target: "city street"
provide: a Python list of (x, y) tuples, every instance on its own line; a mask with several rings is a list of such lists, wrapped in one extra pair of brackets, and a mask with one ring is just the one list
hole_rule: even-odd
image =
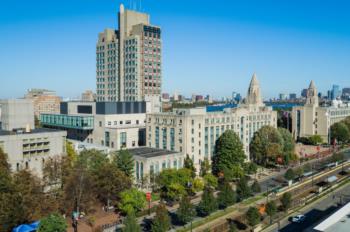
[[(311, 229), (319, 223), (325, 218), (330, 215), (342, 205), (350, 201), (350, 183), (338, 189), (332, 194), (327, 195), (326, 197), (322, 198), (294, 213), (289, 217), (285, 219), (280, 222), (280, 230), (278, 230), (277, 225), (264, 231), (267, 232), (278, 232), (276, 231), (284, 232), (307, 231), (312, 231)], [(300, 214), (304, 214), (306, 217), (305, 221), (298, 223), (293, 223), (290, 221), (290, 217), (294, 216)]]

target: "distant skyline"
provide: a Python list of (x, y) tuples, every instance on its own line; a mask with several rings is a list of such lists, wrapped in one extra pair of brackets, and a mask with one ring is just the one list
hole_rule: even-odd
[(313, 79), (319, 91), (325, 94), (335, 83), (342, 88), (350, 86), (349, 68), (350, 64), (350, 16), (348, 12), (350, 5), (347, 1), (288, 1), (266, 0), (227, 1), (165, 0), (144, 0), (140, 7), (140, 0), (113, 1), (109, 0), (72, 0), (50, 1), (38, 0), (34, 2), (14, 0), (3, 2), (0, 11), (0, 98), (23, 97), (28, 88), (44, 88), (56, 91), (60, 97), (77, 97), (87, 89), (95, 90), (95, 50), (98, 34), (106, 28), (117, 28), (117, 15), (120, 2), (128, 8), (135, 8), (151, 15), (152, 24), (162, 26), (163, 46), (163, 91), (171, 94), (175, 91), (188, 97), (193, 93), (204, 95), (209, 94), (217, 98), (230, 96), (233, 91), (238, 92), (245, 97), (251, 76), (256, 72), (264, 98), (277, 98), (279, 93), (295, 93), (299, 95), (301, 90), (307, 87)]

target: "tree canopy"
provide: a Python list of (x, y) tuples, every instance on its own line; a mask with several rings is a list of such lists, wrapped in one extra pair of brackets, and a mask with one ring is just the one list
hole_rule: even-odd
[(165, 232), (169, 230), (171, 224), (170, 223), (170, 218), (168, 214), (168, 212), (164, 203), (161, 203), (157, 206), (156, 210), (156, 214), (152, 222), (151, 232)]
[(203, 193), (202, 198), (200, 202), (197, 207), (197, 211), (199, 215), (203, 216), (207, 216), (219, 208), (218, 207), (217, 201), (213, 194), (213, 190), (210, 188), (205, 188), (204, 192)]
[(219, 208), (221, 208), (223, 209), (228, 207), (232, 205), (236, 202), (236, 194), (229, 182), (225, 181), (219, 187), (220, 190), (217, 197), (218, 204)]
[[(212, 168), (213, 174), (217, 175), (222, 172), (226, 170), (236, 170), (233, 174), (233, 176), (240, 177), (240, 172), (236, 172), (239, 168), (243, 173), (242, 166), (246, 158), (246, 156), (243, 149), (243, 145), (240, 139), (236, 133), (231, 130), (227, 130), (217, 139), (215, 147), (215, 154), (212, 159)], [(236, 175), (239, 174), (239, 176)]]
[(120, 201), (118, 205), (119, 209), (123, 212), (128, 214), (133, 213), (140, 211), (145, 207), (146, 203), (145, 193), (142, 192), (134, 188), (129, 189), (125, 190), (124, 191), (120, 193)]
[(124, 223), (125, 227), (123, 228), (123, 232), (140, 232), (142, 231), (140, 226), (137, 221), (137, 220), (133, 211), (129, 213), (125, 219)]
[(331, 126), (331, 137), (332, 141), (336, 140), (341, 143), (348, 143), (350, 139), (350, 134), (349, 129), (345, 123), (341, 122), (337, 122)]
[(261, 217), (257, 208), (255, 207), (250, 207), (246, 213), (246, 216), (248, 224), (253, 227), (257, 225), (258, 223), (259, 225), (260, 219)]
[(130, 179), (133, 175), (134, 169), (134, 161), (133, 157), (129, 151), (124, 149), (115, 154), (115, 161), (117, 165), (118, 169), (125, 173), (125, 175), (129, 177)]
[(196, 214), (195, 209), (192, 203), (191, 204), (190, 199), (187, 195), (183, 196), (179, 204), (179, 207), (176, 213), (177, 219), (178, 219), (180, 223), (185, 224), (189, 222), (193, 219)]
[(42, 219), (41, 220), (39, 225), (38, 232), (65, 232), (67, 229), (67, 225), (66, 221), (61, 215), (57, 214), (50, 214), (50, 215)]

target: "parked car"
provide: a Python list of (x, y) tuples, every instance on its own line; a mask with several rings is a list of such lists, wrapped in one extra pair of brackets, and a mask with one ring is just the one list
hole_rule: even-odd
[(304, 221), (306, 217), (305, 216), (305, 215), (300, 214), (302, 215), (297, 215), (292, 218), (292, 222), (296, 223), (300, 223)]

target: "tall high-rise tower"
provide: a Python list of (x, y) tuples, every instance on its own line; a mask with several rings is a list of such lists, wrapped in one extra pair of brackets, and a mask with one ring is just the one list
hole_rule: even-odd
[(96, 73), (97, 101), (150, 101), (154, 108), (160, 107), (161, 91), (161, 49), (162, 45), (161, 38), (161, 29), (150, 24), (150, 18), (148, 14), (138, 12), (125, 9), (123, 5), (120, 5), (120, 11), (118, 17), (119, 26), (118, 30), (110, 29), (106, 29), (104, 32), (100, 33), (96, 48)]

